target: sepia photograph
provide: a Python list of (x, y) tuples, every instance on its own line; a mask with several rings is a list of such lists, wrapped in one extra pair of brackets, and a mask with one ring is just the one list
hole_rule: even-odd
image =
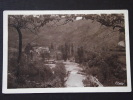
[(44, 93), (83, 92), (130, 92), (131, 90), (130, 60), (129, 41), (128, 14), (127, 10), (78, 10), (76, 11), (4, 11), (3, 16), (4, 25), (3, 26), (3, 47), (3, 93)]

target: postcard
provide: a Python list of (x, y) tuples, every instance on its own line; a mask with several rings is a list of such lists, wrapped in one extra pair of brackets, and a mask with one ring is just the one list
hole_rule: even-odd
[(3, 75), (3, 84), (2, 86), (3, 90), (2, 92), (6, 94), (27, 93), (76, 93), (99, 92), (131, 92), (131, 81), (130, 58), (129, 33), (128, 10), (34, 10), (36, 11), (28, 10), (12, 10), (8, 10), (3, 12)]

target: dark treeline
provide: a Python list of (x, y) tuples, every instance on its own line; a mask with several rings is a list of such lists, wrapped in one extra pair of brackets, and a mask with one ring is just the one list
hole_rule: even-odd
[(75, 59), (76, 64), (77, 63), (81, 63), (80, 64), (86, 61), (87, 59), (87, 55), (88, 51), (86, 51), (83, 47), (83, 46), (76, 47), (78, 46), (76, 46), (72, 43), (64, 43), (64, 45), (59, 45), (58, 50), (61, 51), (62, 55), (62, 58), (65, 62), (67, 60), (71, 60), (71, 58)]
[(62, 55), (62, 58), (65, 62), (68, 58), (68, 60), (72, 57), (74, 57), (74, 44), (72, 43), (67, 44), (69, 43), (65, 43), (64, 45), (60, 45), (58, 46), (58, 50), (61, 51)]

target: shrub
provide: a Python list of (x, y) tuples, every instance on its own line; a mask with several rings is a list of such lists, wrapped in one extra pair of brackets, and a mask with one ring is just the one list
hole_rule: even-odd
[(14, 81), (16, 81), (16, 77), (11, 73), (8, 73), (8, 88), (16, 88), (17, 86), (16, 82)]
[(57, 63), (55, 67), (54, 69), (53, 67), (53, 73), (54, 73), (52, 77), (47, 81), (44, 83), (43, 81), (42, 86), (47, 88), (48, 86), (48, 88), (55, 87), (64, 87), (65, 86), (64, 83), (65, 83), (64, 79), (66, 76), (66, 71), (65, 67), (63, 63)]
[(55, 67), (56, 68), (51, 69), (48, 65), (46, 65), (41, 61), (40, 60), (36, 61), (32, 62), (34, 61), (27, 61), (24, 55), (22, 55), (22, 57), (19, 67), (20, 67), (19, 70), (19, 79), (16, 75), (18, 65), (17, 64), (15, 57), (11, 59), (9, 59), (9, 66), (10, 64), (8, 71), (9, 75), (8, 73), (8, 88), (39, 88), (56, 87), (62, 87), (66, 86), (63, 84), (65, 83), (64, 79), (66, 76), (66, 71), (65, 67), (63, 63), (57, 63)]
[(17, 72), (16, 71), (17, 65), (17, 59), (15, 58), (11, 58), (13, 59), (8, 59), (8, 72), (13, 73)]
[(43, 85), (40, 83), (44, 83), (50, 80), (51, 78), (52, 76), (53, 78), (53, 72), (50, 68), (50, 67), (43, 64), (44, 63), (40, 61), (36, 62), (32, 62), (32, 61), (27, 62), (23, 54), (22, 57), (19, 67), (20, 67), (19, 70), (19, 79), (16, 75), (18, 65), (17, 64), (17, 59), (16, 61), (15, 57), (9, 59), (8, 64), (9, 64), (8, 68), (9, 66), (8, 71), (9, 75), (8, 76), (8, 88), (24, 88), (28, 87), (29, 88), (40, 87)]
[(85, 87), (97, 87), (99, 85), (97, 84), (91, 80), (91, 76), (87, 75), (89, 76), (87, 78), (83, 80), (83, 83)]
[(28, 80), (32, 81), (41, 82), (46, 82), (52, 77), (53, 73), (49, 66), (47, 65), (42, 64), (44, 63), (38, 62), (30, 62), (29, 64), (21, 67), (21, 75), (25, 76)]
[(53, 68), (54, 73), (54, 77), (58, 78), (57, 77), (59, 78), (61, 82), (61, 86), (64, 86), (65, 81), (64, 80), (65, 76), (66, 78), (66, 71), (65, 67), (63, 63), (57, 63), (54, 69)]
[[(88, 63), (84, 70), (88, 76), (89, 75), (97, 76), (97, 77), (101, 83), (105, 85), (106, 86), (114, 86), (116, 81), (122, 81), (120, 82), (126, 81), (126, 71), (122, 70), (122, 67), (126, 65), (122, 64), (119, 60), (118, 62), (118, 55), (116, 54), (108, 54), (102, 53), (104, 54), (101, 54), (97, 56), (93, 59), (90, 60), (86, 63)], [(84, 65), (86, 65), (85, 63)], [(126, 82), (125, 83), (126, 85)]]
[(44, 84), (44, 87), (48, 88), (53, 87), (64, 87), (64, 85), (61, 80), (58, 76), (56, 76), (51, 80), (50, 80)]

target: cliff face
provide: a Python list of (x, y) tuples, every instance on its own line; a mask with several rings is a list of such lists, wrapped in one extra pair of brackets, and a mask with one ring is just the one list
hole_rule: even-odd
[[(52, 26), (52, 27), (49, 25), (42, 27), (38, 33), (38, 36), (34, 35), (34, 34), (27, 31), (28, 30), (23, 30), (23, 46), (27, 44), (28, 42), (33, 41), (33, 42), (42, 45), (46, 45), (44, 46), (50, 45), (51, 42), (57, 46), (60, 44), (69, 43), (73, 42), (76, 47), (82, 46), (87, 50), (94, 51), (98, 51), (109, 48), (113, 48), (113, 47), (117, 46), (117, 45), (119, 41), (119, 33), (116, 28), (114, 31), (112, 28), (103, 26), (98, 22), (90, 20), (77, 20), (79, 21), (70, 22), (64, 25), (58, 26)], [(18, 38), (17, 39), (17, 34), (15, 30), (11, 31), (9, 31), (9, 46), (16, 45)]]

